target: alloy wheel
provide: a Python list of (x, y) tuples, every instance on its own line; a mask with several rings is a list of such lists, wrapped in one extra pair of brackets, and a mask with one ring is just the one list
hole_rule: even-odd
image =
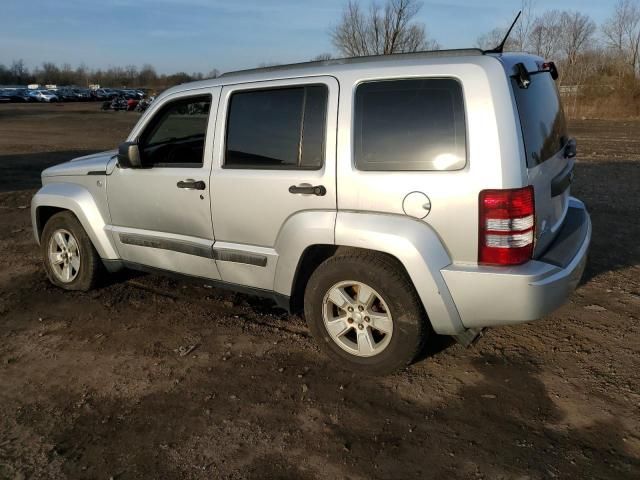
[(387, 304), (379, 293), (367, 284), (356, 281), (344, 281), (336, 284), (330, 288), (323, 300), (323, 318), (325, 327), (331, 338), (339, 347), (351, 354), (361, 357), (369, 357), (380, 354), (388, 346), (393, 333), (393, 320)]

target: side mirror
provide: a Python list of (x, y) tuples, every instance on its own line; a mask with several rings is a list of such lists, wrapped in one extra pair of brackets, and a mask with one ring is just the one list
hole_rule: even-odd
[(118, 163), (121, 168), (141, 168), (142, 164), (138, 144), (135, 142), (124, 142), (119, 145), (118, 154)]

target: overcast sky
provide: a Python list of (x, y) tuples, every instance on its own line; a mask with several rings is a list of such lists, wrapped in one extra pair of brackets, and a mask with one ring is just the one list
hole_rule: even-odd
[[(215, 67), (221, 71), (254, 67), (262, 63), (285, 63), (308, 60), (319, 54), (327, 52), (336, 53), (329, 39), (329, 30), (339, 19), (346, 0), (230, 0), (28, 0), (2, 0), (0, 7), (0, 63), (10, 64), (12, 60), (23, 58), (30, 68), (44, 61), (77, 65), (82, 62), (92, 67), (152, 64), (161, 72), (208, 72)], [(520, 4), (520, 0), (443, 0), (438, 2), (424, 1), (418, 19), (425, 24), (429, 33), (445, 48), (459, 48), (473, 46), (479, 35), (495, 27), (509, 25)], [(610, 14), (615, 0), (537, 0), (534, 7), (537, 12), (555, 8), (578, 9), (592, 17), (598, 24)]]

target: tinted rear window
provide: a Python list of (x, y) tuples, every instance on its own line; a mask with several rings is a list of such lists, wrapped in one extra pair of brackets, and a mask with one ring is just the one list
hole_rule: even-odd
[(357, 169), (373, 171), (408, 171), (455, 170), (463, 168), (466, 162), (466, 129), (462, 88), (455, 79), (409, 79), (401, 80), (368, 82), (357, 87), (355, 99), (355, 118), (354, 123), (355, 161)]
[(550, 74), (545, 72), (530, 76), (531, 82), (527, 88), (520, 88), (516, 80), (512, 79), (512, 85), (518, 109), (527, 158), (527, 166), (533, 167), (555, 155), (559, 150), (563, 148), (568, 139), (564, 114), (557, 89), (555, 83)]

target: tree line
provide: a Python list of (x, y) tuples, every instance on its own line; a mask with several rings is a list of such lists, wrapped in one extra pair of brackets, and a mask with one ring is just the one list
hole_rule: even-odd
[(0, 63), (0, 85), (9, 85), (46, 84), (86, 86), (96, 84), (107, 87), (122, 88), (146, 88), (159, 90), (185, 82), (217, 77), (219, 73), (215, 68), (206, 74), (181, 72), (169, 74), (159, 74), (152, 65), (146, 64), (139, 68), (133, 64), (123, 67), (111, 67), (104, 69), (91, 69), (83, 64), (74, 68), (69, 64), (63, 64), (61, 67), (51, 62), (45, 62), (31, 70), (27, 66), (23, 60), (17, 59), (7, 66)]

